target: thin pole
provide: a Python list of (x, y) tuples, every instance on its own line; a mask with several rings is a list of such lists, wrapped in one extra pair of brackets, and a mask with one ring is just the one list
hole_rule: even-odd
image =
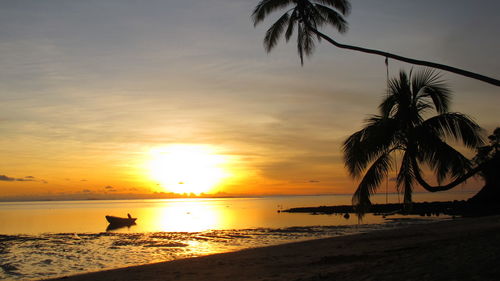
[[(385, 58), (386, 74), (386, 78), (387, 88), (389, 88), (389, 64), (388, 57)], [(388, 204), (388, 194), (389, 176), (389, 170), (387, 170), (386, 173), (386, 204)], [(388, 91), (387, 90), (387, 95), (389, 95)]]

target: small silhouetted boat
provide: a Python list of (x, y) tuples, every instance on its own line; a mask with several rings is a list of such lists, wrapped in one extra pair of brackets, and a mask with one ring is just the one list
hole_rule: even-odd
[(106, 220), (108, 221), (110, 225), (121, 226), (127, 226), (134, 225), (137, 218), (132, 218), (129, 213), (127, 218), (118, 217), (114, 216), (105, 216)]

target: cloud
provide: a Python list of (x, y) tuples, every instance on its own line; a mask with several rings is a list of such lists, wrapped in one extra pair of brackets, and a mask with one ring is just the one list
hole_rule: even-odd
[(31, 176), (26, 176), (22, 178), (18, 178), (12, 177), (5, 175), (0, 175), (0, 181), (4, 181), (13, 182), (15, 181), (20, 182), (41, 182), (45, 184), (48, 183), (46, 180), (40, 179), (35, 178), (37, 177)]
[(17, 178), (11, 177), (4, 175), (0, 175), (0, 181), (38, 181), (32, 176), (27, 176), (23, 178)]
[(107, 185), (109, 186), (105, 186), (104, 189), (106, 189), (106, 191), (112, 192), (116, 192), (117, 191), (113, 186)]
[(88, 189), (84, 189), (83, 191), (82, 189), (82, 193), (88, 193), (92, 192)]
[(5, 175), (0, 175), (0, 181), (14, 181), (17, 179), (9, 177)]

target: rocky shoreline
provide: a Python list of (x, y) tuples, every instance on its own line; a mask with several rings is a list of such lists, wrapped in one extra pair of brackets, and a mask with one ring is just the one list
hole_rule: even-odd
[[(370, 208), (369, 213), (385, 216), (394, 214), (409, 215), (432, 216), (446, 215), (451, 216), (472, 216), (498, 213), (498, 207), (494, 206), (483, 206), (473, 205), (466, 201), (456, 201), (430, 202), (420, 202), (412, 203), (411, 206), (406, 206), (402, 203), (380, 204), (373, 204)], [(314, 215), (325, 214), (329, 215), (334, 214), (344, 215), (353, 213), (357, 213), (355, 207), (351, 205), (342, 205), (338, 206), (299, 207), (283, 210), (279, 210), (279, 212), (295, 213), (309, 213)]]

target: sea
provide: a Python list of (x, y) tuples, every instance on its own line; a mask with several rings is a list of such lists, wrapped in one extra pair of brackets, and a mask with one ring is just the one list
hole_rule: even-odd
[[(316, 196), (281, 196), (242, 198), (114, 200), (61, 201), (15, 202), (0, 202), (0, 280), (36, 280), (123, 267), (206, 255), (312, 239), (348, 235), (440, 220), (452, 219), (448, 217), (391, 216), (385, 217), (368, 214), (361, 220), (352, 214), (348, 219), (341, 215), (316, 215), (301, 213), (287, 213), (280, 210), (297, 207), (344, 205), (350, 204), (351, 195), (320, 195)], [(433, 201), (462, 200), (472, 196), (466, 192), (433, 194), (427, 193), (415, 194), (415, 201)], [(109, 229), (105, 215), (126, 217), (128, 213), (138, 218), (136, 225), (115, 229)], [(373, 196), (374, 203), (397, 202), (401, 199), (395, 194)]]

